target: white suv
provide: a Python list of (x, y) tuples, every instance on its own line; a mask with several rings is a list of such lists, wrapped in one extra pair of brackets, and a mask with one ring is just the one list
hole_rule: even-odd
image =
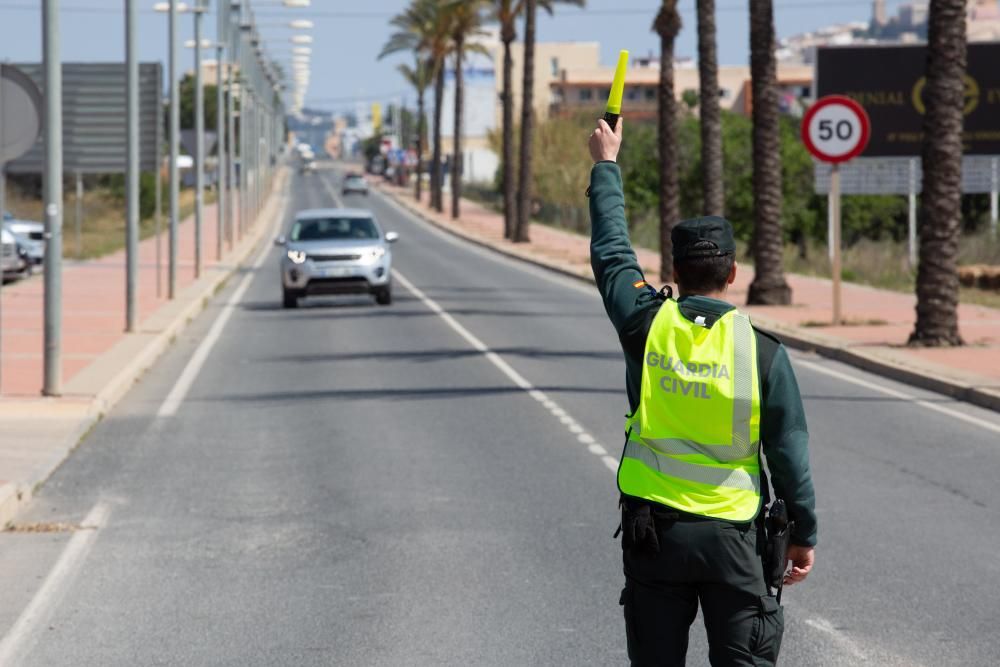
[(372, 294), (379, 305), (391, 304), (391, 245), (399, 238), (395, 232), (383, 233), (370, 211), (358, 209), (314, 209), (298, 213), (287, 238), (279, 237), (275, 242), (285, 250), (280, 264), (284, 308), (296, 308), (300, 298), (315, 295), (356, 294)]

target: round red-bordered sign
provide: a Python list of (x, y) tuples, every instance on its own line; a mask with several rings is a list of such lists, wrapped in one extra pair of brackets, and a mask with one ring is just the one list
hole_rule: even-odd
[(830, 95), (817, 100), (805, 113), (801, 126), (801, 137), (809, 152), (818, 159), (825, 162), (836, 163), (846, 162), (860, 155), (865, 149), (870, 137), (870, 120), (862, 106), (852, 99), (842, 95)]

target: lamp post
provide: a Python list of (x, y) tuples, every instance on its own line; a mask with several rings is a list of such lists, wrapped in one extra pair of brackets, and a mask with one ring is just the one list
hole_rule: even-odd
[(136, 306), (139, 222), (139, 126), (138, 61), (136, 53), (136, 35), (137, 31), (136, 4), (137, 0), (125, 0), (126, 18), (126, 80), (127, 112), (127, 167), (126, 186), (127, 202), (126, 225), (126, 315), (125, 332), (132, 332), (136, 331), (138, 315)]
[(204, 211), (204, 163), (205, 159), (204, 134), (204, 93), (201, 62), (201, 19), (205, 9), (200, 0), (195, 0), (195, 5), (192, 9), (194, 16), (194, 64), (195, 78), (194, 82), (195, 90), (195, 173), (195, 260), (194, 273), (195, 279), (200, 278), (202, 266), (202, 227)]
[[(199, 43), (201, 49), (216, 49), (216, 134), (217, 138), (216, 145), (217, 160), (216, 173), (217, 196), (216, 211), (216, 260), (221, 261), (225, 240), (224, 228), (227, 208), (226, 181), (227, 176), (226, 165), (226, 113), (223, 72), (224, 64), (224, 50), (227, 46), (222, 42), (214, 42), (203, 38)], [(203, 128), (198, 136), (204, 136), (205, 120), (202, 113), (201, 119), (196, 116), (196, 124)], [(208, 151), (202, 141), (197, 148), (199, 155)], [(196, 40), (190, 40), (184, 44), (189, 48), (196, 48)], [(200, 159), (202, 170), (198, 173), (204, 174), (205, 159)], [(206, 83), (202, 80), (198, 87), (201, 91)], [(204, 186), (203, 179), (200, 187), (203, 191)], [(231, 250), (231, 238), (229, 238), (230, 246)]]
[(178, 14), (189, 10), (188, 4), (175, 0), (161, 2), (154, 5), (155, 12), (168, 12), (168, 72), (170, 84), (168, 121), (169, 127), (169, 209), (170, 213), (168, 237), (168, 279), (167, 294), (169, 301), (176, 297), (177, 281), (178, 228), (179, 204), (179, 177), (178, 164), (180, 123), (179, 118), (179, 106), (180, 100), (177, 55), (178, 23)]
[(232, 236), (226, 233), (229, 207), (228, 192), (227, 147), (225, 93), (224, 88), (225, 82), (224, 73), (228, 68), (225, 61), (226, 41), (228, 37), (229, 20), (229, 4), (227, 0), (219, 0), (217, 10), (217, 30), (215, 46), (216, 52), (216, 97), (217, 115), (216, 119), (217, 135), (217, 171), (216, 175), (217, 189), (217, 201), (216, 205), (218, 238), (216, 260), (221, 261), (223, 253), (223, 238), (225, 235), (230, 251), (232, 250)]
[(42, 11), (44, 92), (44, 165), (43, 188), (45, 231), (47, 241), (44, 264), (44, 370), (43, 395), (56, 396), (61, 394), (62, 375), (61, 371), (62, 279), (62, 172), (63, 166), (62, 143), (62, 89), (59, 41), (59, 0), (43, 0)]
[[(216, 89), (217, 115), (216, 119), (217, 133), (217, 237), (218, 237), (216, 258), (217, 262), (222, 260), (223, 234), (228, 206), (226, 156), (226, 131), (223, 84), (224, 54), (225, 45), (221, 40), (216, 43), (216, 60), (217, 64)], [(227, 239), (231, 251), (232, 247), (232, 239), (229, 235)]]

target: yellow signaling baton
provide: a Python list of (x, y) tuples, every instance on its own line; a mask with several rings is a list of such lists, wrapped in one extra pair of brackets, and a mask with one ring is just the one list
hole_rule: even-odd
[(610, 93), (608, 99), (605, 113), (603, 118), (614, 131), (621, 113), (621, 109), (629, 52), (626, 50), (621, 50), (619, 56)]

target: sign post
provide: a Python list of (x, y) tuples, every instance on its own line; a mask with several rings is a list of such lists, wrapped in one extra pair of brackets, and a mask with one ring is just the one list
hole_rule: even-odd
[(997, 237), (998, 215), (998, 191), (1000, 191), (1000, 168), (998, 168), (998, 162), (1000, 162), (997, 157), (993, 157), (991, 161), (991, 171), (990, 214), (990, 231), (992, 237), (995, 241)]
[(830, 95), (817, 100), (804, 115), (801, 127), (801, 136), (806, 147), (815, 158), (821, 161), (831, 163), (832, 168), (830, 184), (830, 213), (832, 253), (833, 311), (832, 319), (835, 326), (842, 323), (841, 292), (841, 226), (839, 165), (856, 157), (864, 151), (871, 133), (869, 119), (863, 108), (852, 99), (837, 95)]

